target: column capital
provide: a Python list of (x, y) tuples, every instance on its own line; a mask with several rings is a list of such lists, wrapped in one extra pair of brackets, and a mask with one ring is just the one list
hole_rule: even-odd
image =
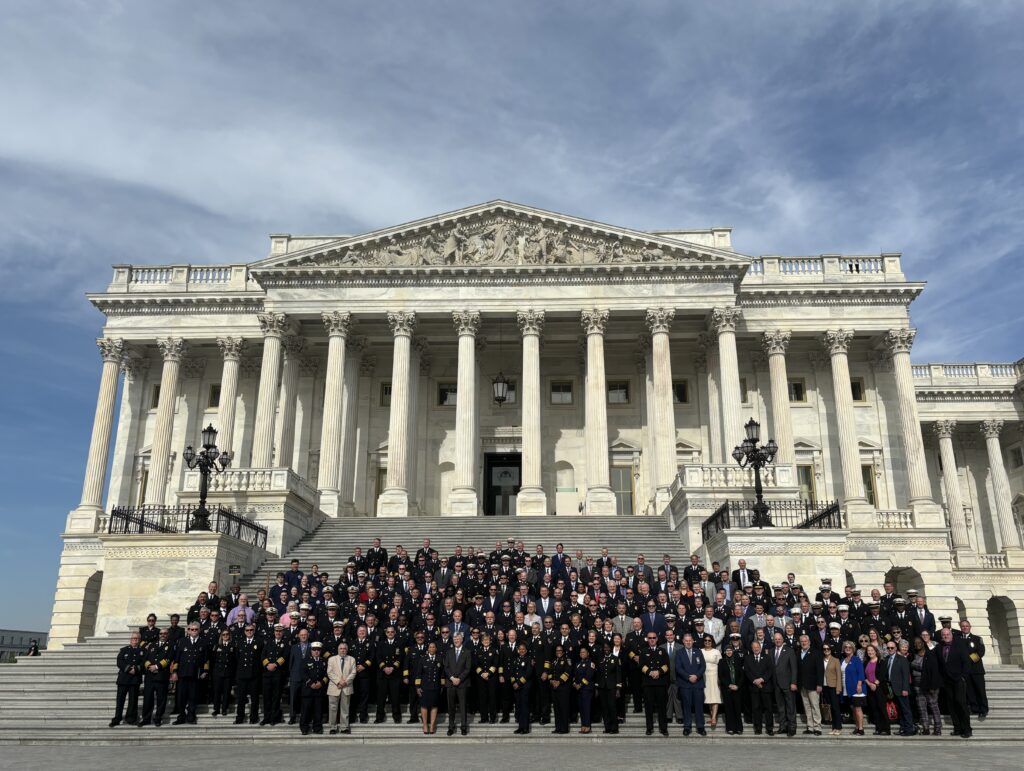
[(181, 361), (187, 349), (187, 345), (182, 338), (157, 338), (157, 345), (164, 360), (177, 362)]
[(957, 422), (954, 420), (937, 420), (933, 425), (933, 430), (936, 436), (940, 439), (951, 439), (956, 428)]
[(847, 354), (854, 335), (854, 330), (837, 329), (826, 331), (823, 335), (823, 345), (828, 354), (832, 356), (839, 354)]
[(675, 315), (675, 309), (661, 307), (646, 310), (645, 322), (651, 334), (664, 333), (668, 333)]
[(467, 335), (471, 336), (475, 336), (479, 330), (481, 319), (479, 311), (462, 310), (452, 312), (453, 323), (456, 331), (459, 336)]
[(739, 319), (741, 318), (742, 312), (740, 308), (733, 306), (721, 306), (713, 308), (709, 321), (709, 328), (719, 334), (726, 332), (735, 332)]
[(582, 326), (587, 335), (598, 334), (603, 335), (606, 329), (607, 323), (610, 315), (608, 310), (595, 308), (581, 311), (581, 320)]
[(890, 329), (886, 334), (884, 341), (885, 346), (891, 355), (902, 353), (909, 353), (913, 344), (916, 334), (916, 329), (909, 328)]
[(286, 359), (293, 357), (297, 357), (302, 353), (305, 346), (305, 339), (297, 335), (284, 335), (282, 343)]
[(986, 439), (993, 438), (998, 439), (1004, 425), (1004, 421), (1000, 419), (991, 419), (982, 421), (980, 428), (981, 432), (985, 437)]
[(216, 342), (222, 354), (223, 360), (239, 361), (246, 346), (246, 340), (240, 337), (226, 337), (224, 338), (218, 338)]
[(377, 357), (373, 354), (364, 352), (360, 362), (360, 375), (365, 376), (372, 376), (375, 371), (377, 363)]
[(396, 311), (387, 313), (387, 321), (393, 333), (396, 337), (401, 336), (407, 336), (411, 337), (416, 327), (417, 319), (414, 311)]
[(517, 311), (516, 318), (522, 335), (541, 335), (545, 322), (545, 312), (529, 309), (524, 311)]
[(368, 344), (367, 338), (365, 336), (357, 335), (351, 335), (346, 338), (346, 351), (349, 355), (358, 357), (363, 354)]
[(120, 363), (125, 353), (125, 347), (124, 340), (120, 338), (98, 338), (96, 341), (103, 362)]
[(284, 313), (274, 312), (266, 312), (257, 314), (257, 319), (265, 337), (282, 337), (288, 330), (288, 319)]
[(128, 352), (121, 360), (120, 364), (123, 371), (128, 382), (135, 382), (141, 380), (148, 371), (150, 364), (149, 360), (132, 352)]
[(317, 357), (308, 355), (299, 357), (299, 370), (301, 375), (306, 376), (315, 376), (319, 368), (320, 361)]
[(201, 379), (205, 371), (207, 360), (204, 358), (191, 356), (181, 360), (181, 373), (183, 379)]
[(347, 337), (351, 332), (355, 322), (354, 322), (350, 313), (341, 311), (332, 311), (330, 312), (322, 312), (321, 317), (329, 337), (336, 336)]
[(765, 354), (769, 356), (776, 355), (785, 355), (787, 351), (791, 338), (791, 332), (788, 330), (766, 330), (762, 336), (762, 346)]
[(647, 370), (647, 353), (650, 342), (649, 338), (639, 334), (636, 342), (636, 346), (633, 351), (633, 355), (635, 364), (636, 371), (640, 374), (646, 374)]

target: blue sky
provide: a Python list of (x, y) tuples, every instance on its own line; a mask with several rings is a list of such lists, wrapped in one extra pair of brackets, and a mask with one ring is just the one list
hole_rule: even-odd
[(747, 254), (903, 251), (905, 273), (931, 283), (911, 311), (919, 332), (914, 360), (1012, 361), (1024, 355), (1018, 336), (1024, 292), (1024, 183), (1022, 179), (1024, 4), (1012, 2), (535, 2), (211, 3), (6, 0), (0, 20), (0, 315), (3, 370), (0, 554), (7, 575), (20, 577), (5, 624), (44, 630), (48, 623), (64, 518), (78, 500), (101, 363), (93, 343), (103, 320), (82, 295), (106, 287), (113, 262), (248, 261), (266, 255), (269, 233), (360, 232), (499, 197), (636, 228), (733, 226), (735, 248)]

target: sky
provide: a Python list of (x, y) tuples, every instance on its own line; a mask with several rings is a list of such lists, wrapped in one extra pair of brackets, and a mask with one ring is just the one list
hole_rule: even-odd
[(930, 282), (912, 308), (916, 361), (1012, 361), (1024, 356), (1018, 337), (1024, 294), (1024, 183), (1021, 158), (1024, 147), (1024, 4), (1017, 2), (766, 2), (694, 1), (482, 2), (139, 2), (5, 0), (0, 9), (0, 376), (5, 398), (0, 406), (0, 562), (18, 586), (4, 626), (47, 630), (65, 517), (78, 502), (101, 368), (95, 344), (104, 320), (83, 295), (106, 288), (113, 263), (250, 262), (268, 254), (268, 233), (356, 233), (499, 198), (638, 229), (734, 227), (733, 246), (745, 255), (903, 252), (907, 277)]

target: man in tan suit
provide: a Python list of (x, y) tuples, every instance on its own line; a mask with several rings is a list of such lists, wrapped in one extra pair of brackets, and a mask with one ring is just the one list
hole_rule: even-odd
[(348, 655), (348, 645), (344, 641), (338, 644), (337, 655), (331, 657), (327, 663), (329, 714), (328, 721), (330, 729), (330, 734), (349, 734), (349, 704), (356, 672), (356, 660)]

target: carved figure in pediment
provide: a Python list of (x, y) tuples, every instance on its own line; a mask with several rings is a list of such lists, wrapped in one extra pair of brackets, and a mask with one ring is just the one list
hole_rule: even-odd
[(412, 250), (407, 250), (392, 236), (387, 243), (378, 249), (377, 253), (377, 257), (379, 264), (389, 266), (397, 266), (401, 267), (408, 266), (415, 264), (417, 259), (417, 254)]
[(492, 231), (492, 252), (491, 256), (492, 262), (501, 263), (520, 262), (518, 247), (520, 234), (518, 226), (513, 222), (499, 221)]
[(462, 262), (469, 264), (484, 264), (491, 261), (491, 257), (493, 245), (490, 232), (475, 234), (467, 238), (463, 249)]
[(522, 262), (529, 264), (542, 264), (545, 260), (545, 244), (547, 237), (544, 227), (541, 226), (535, 230), (527, 232), (523, 237), (522, 252)]
[(436, 264), (442, 261), (442, 255), (445, 245), (443, 240), (436, 230), (431, 230), (416, 247), (418, 255), (419, 264)]
[(640, 253), (640, 262), (660, 262), (669, 259), (664, 250), (653, 247), (646, 247)]
[(456, 224), (448, 234), (442, 253), (442, 262), (445, 264), (460, 264), (463, 260), (463, 253), (468, 237), (461, 224)]

